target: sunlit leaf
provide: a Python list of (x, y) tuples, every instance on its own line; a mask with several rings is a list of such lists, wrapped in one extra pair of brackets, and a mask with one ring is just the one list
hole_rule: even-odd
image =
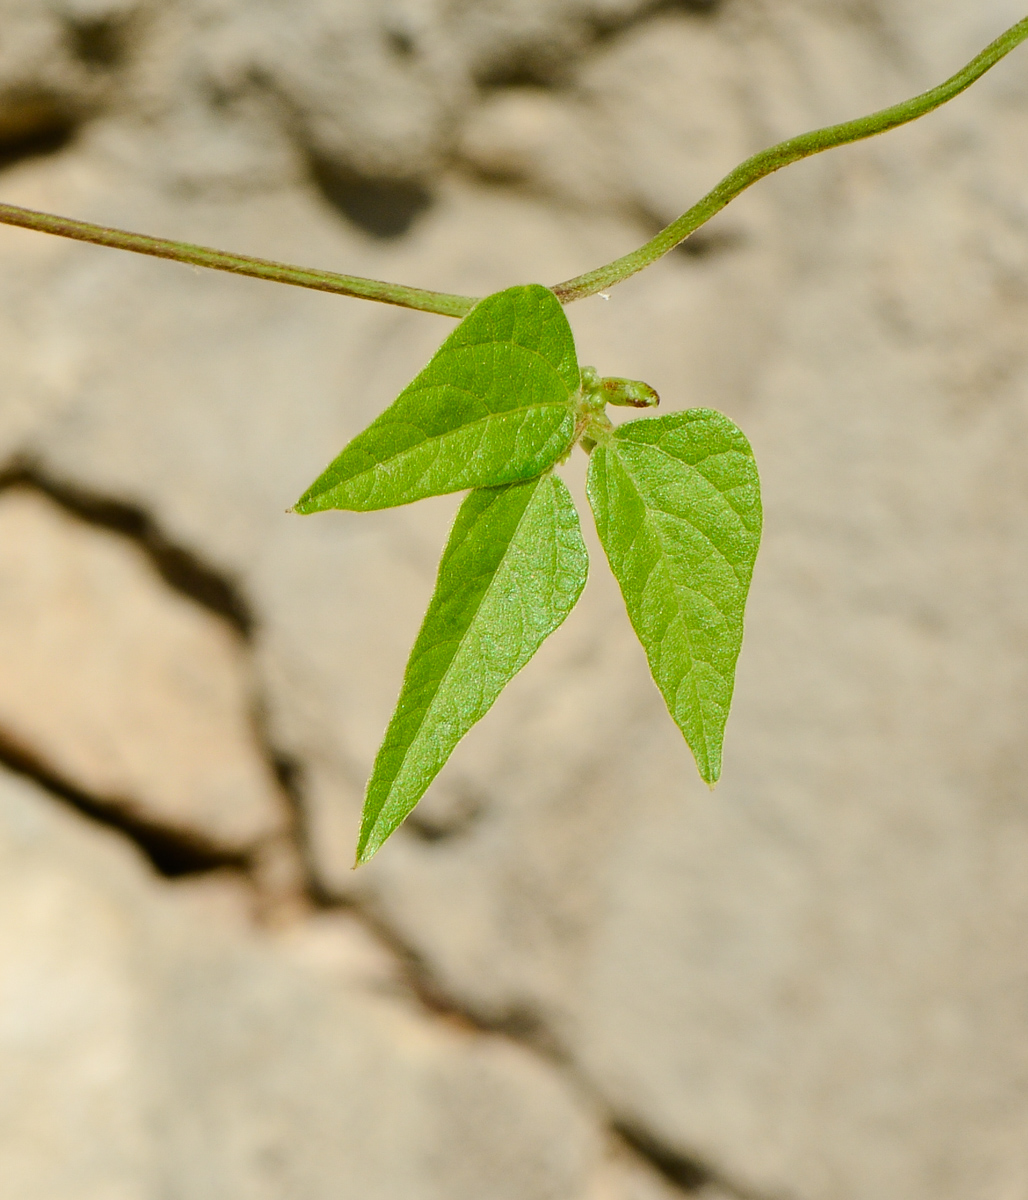
[(551, 472), (526, 482), (472, 492), (462, 504), (441, 561), (435, 591), (409, 660), (400, 697), (368, 784), (358, 848), (358, 862), (367, 861), (416, 805), (461, 738), (486, 713), (505, 686), (568, 615), (580, 595), (587, 573), (587, 556), (576, 511), (565, 484)]
[(535, 284), (511, 288), (483, 299), (453, 331), (425, 369), (373, 423), (351, 442), (295, 505), (300, 514), (335, 508), (365, 511), (409, 503), (428, 496), (533, 478), (565, 456), (573, 442), (579, 373), (572, 334), (560, 303), (549, 289)]
[(723, 735), (734, 688), (735, 667), (742, 641), (744, 608), (761, 532), (760, 482), (749, 444), (739, 429), (723, 415), (709, 410), (699, 409), (624, 424), (592, 450), (587, 490), (602, 543), (625, 600), (631, 622), (645, 650), (654, 679), (694, 755), (701, 777), (712, 785), (721, 773)]

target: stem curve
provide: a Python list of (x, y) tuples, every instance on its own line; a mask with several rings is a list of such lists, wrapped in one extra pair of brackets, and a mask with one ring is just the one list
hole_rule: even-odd
[(1028, 38), (1028, 21), (1027, 17), (1005, 32), (959, 72), (940, 85), (913, 98), (867, 116), (797, 136), (757, 153), (735, 168), (711, 191), (684, 214), (661, 231), (642, 247), (610, 263), (552, 287), (559, 300), (566, 303), (592, 295), (611, 287), (650, 265), (683, 241), (745, 190), (761, 179), (797, 161), (832, 148), (872, 137), (908, 123), (939, 107), (965, 90), (1018, 45)]
[[(601, 292), (647, 267), (679, 244), (755, 182), (795, 162), (832, 148), (872, 137), (913, 121), (960, 94), (1028, 37), (1028, 16), (1002, 34), (959, 72), (934, 89), (870, 115), (794, 137), (760, 152), (739, 165), (693, 207), (640, 248), (601, 267), (553, 286), (552, 290), (563, 304)], [(0, 203), (0, 223), (207, 268), (459, 318), (465, 316), (479, 299), (298, 266), (130, 232)]]

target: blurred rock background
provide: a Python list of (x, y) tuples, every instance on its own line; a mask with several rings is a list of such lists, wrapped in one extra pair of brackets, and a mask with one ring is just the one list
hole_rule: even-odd
[[(391, 707), (458, 497), (378, 514), (285, 515), (311, 478), (420, 368), (452, 324), (444, 318), (247, 281), (0, 227), (0, 1196), (5, 1200), (809, 1200), (1022, 1200), (1028, 1188), (1028, 83), (1024, 49), (947, 109), (906, 130), (802, 164), (760, 185), (651, 271), (569, 310), (584, 363), (652, 382), (668, 408), (715, 406), (747, 430), (763, 473), (766, 519), (721, 786), (708, 794), (654, 691), (596, 544), (584, 601), (456, 755), (414, 816), (369, 868), (349, 870), (363, 783)], [(867, 112), (939, 82), (1024, 13), (1016, 0), (721, 0), (0, 0), (0, 200), (259, 255), (477, 295), (531, 279), (552, 284), (635, 247), (752, 150), (801, 130)], [(583, 455), (565, 473), (581, 496)]]

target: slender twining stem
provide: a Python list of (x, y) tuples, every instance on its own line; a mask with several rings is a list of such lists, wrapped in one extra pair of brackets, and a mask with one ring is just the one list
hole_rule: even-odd
[(1024, 18), (991, 44), (957, 74), (939, 86), (909, 100), (861, 118), (797, 136), (756, 154), (737, 167), (693, 207), (640, 248), (604, 266), (557, 285), (552, 289), (563, 303), (593, 295), (627, 278), (650, 265), (683, 241), (741, 193), (759, 180), (797, 161), (835, 147), (866, 139), (906, 124), (939, 107), (965, 90), (1008, 53), (1028, 37), (1028, 18)]
[(476, 302), (476, 298), (439, 292), (316, 269), (300, 267), (190, 244), (119, 230), (0, 203), (0, 222), (110, 247), (272, 281), (462, 318)]
[[(604, 266), (552, 287), (563, 304), (607, 289), (653, 263), (702, 226), (733, 199), (762, 178), (794, 162), (832, 148), (871, 137), (918, 119), (961, 93), (1028, 37), (1028, 16), (998, 38), (950, 80), (916, 97), (862, 118), (795, 137), (756, 154), (737, 167), (693, 207), (640, 248)], [(463, 317), (476, 302), (475, 298), (295, 266), (111, 228), (0, 203), (0, 222), (87, 242), (287, 284), (361, 298), (454, 317)]]

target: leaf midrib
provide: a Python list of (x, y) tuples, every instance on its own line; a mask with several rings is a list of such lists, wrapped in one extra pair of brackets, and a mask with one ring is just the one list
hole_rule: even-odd
[[(656, 450), (670, 460), (693, 469), (697, 468), (699, 463), (705, 462), (712, 458), (718, 457), (734, 453), (743, 458), (753, 459), (752, 453), (747, 454), (733, 447), (726, 449), (708, 452), (693, 463), (670, 453), (657, 442), (649, 442), (637, 440), (633, 438), (619, 438), (625, 444), (638, 447), (645, 447)], [(729, 508), (739, 517), (748, 533), (750, 532), (742, 514), (728, 498), (728, 494), (719, 488), (702, 472), (697, 471), (724, 499)]]
[[(691, 520), (676, 513), (670, 512), (655, 501), (650, 503), (649, 494), (643, 492), (623, 458), (626, 474), (630, 477), (638, 495), (643, 499), (646, 508), (655, 510), (673, 521), (678, 521), (690, 527), (705, 542), (730, 570), (744, 589), (748, 586), (748, 580), (744, 580), (739, 573), (739, 566), (745, 567), (745, 561), (740, 564), (733, 563), (708, 534)], [(627, 439), (618, 439), (630, 445), (640, 446), (657, 451), (670, 461), (688, 469), (695, 469), (695, 465), (673, 455), (655, 443), (645, 443)], [(725, 493), (705, 475), (697, 470), (698, 475), (707, 482), (716, 494), (721, 497), (727, 507), (740, 521), (747, 536), (753, 536), (741, 513), (730, 502)], [(705, 455), (698, 461), (702, 462), (730, 451), (716, 451)], [(722, 617), (727, 615), (719, 607)]]
[[(652, 522), (652, 513), (656, 511), (672, 521), (676, 521), (693, 529), (731, 571), (741, 586), (744, 586), (734, 565), (706, 533), (687, 518), (670, 512), (656, 504), (650, 504), (647, 494), (643, 492), (627, 464), (622, 457), (621, 462), (626, 475), (631, 482), (643, 505), (645, 515), (644, 522), (654, 531), (663, 548), (665, 540), (656, 524)], [(683, 585), (686, 589), (708, 601), (725, 621), (729, 623), (729, 616), (713, 599), (697, 588)], [(662, 557), (670, 562), (674, 560), (662, 548)], [(636, 533), (629, 544), (629, 550), (635, 543), (639, 533)], [(724, 495), (719, 490), (718, 495)]]
[[(550, 401), (525, 404), (497, 413), (492, 413), (457, 426), (440, 434), (424, 435), (420, 441), (385, 458), (377, 460), (369, 467), (345, 478), (331, 486), (336, 487), (343, 486), (383, 468), (403, 456), (424, 449), (427, 443), (440, 443), (445, 439), (469, 431), (473, 432), (478, 427), (490, 421), (498, 420), (515, 415), (523, 416), (534, 409), (547, 409), (567, 406), (569, 414), (572, 412), (568, 399), (557, 401)], [(414, 428), (419, 428), (412, 422), (397, 420), (383, 424), (394, 426), (407, 424)], [(453, 390), (472, 396), (466, 389), (453, 387)], [(452, 387), (454, 385), (435, 385)]]
[[(517, 342), (492, 339), (491, 341), (475, 342), (464, 342), (439, 350), (436, 360), (444, 356), (462, 349), (493, 345), (503, 345), (514, 346), (541, 361), (559, 380), (571, 396), (573, 389), (568, 388), (559, 371), (540, 351)], [(430, 365), (430, 369), (435, 366), (435, 362)], [(577, 368), (577, 358), (575, 364)]]
[[(660, 561), (672, 561), (664, 549), (664, 539), (659, 528), (651, 518), (654, 509), (673, 520), (679, 520), (695, 529), (694, 525), (686, 519), (677, 517), (656, 505), (651, 506), (624, 458), (619, 454), (619, 459), (625, 474), (642, 503), (644, 516), (628, 545), (627, 550), (631, 551), (644, 529), (649, 529), (660, 547), (660, 557), (646, 573), (639, 591), (640, 598)], [(730, 686), (731, 680), (714, 665), (696, 654), (693, 642), (693, 632), (687, 620), (682, 620), (690, 662), (690, 667), (684, 676), (692, 692), (694, 710), (697, 715), (703, 742), (704, 759), (709, 770), (712, 764), (711, 747), (703, 705), (697, 694), (695, 676), (697, 663), (704, 662), (721, 679)], [(709, 602), (727, 623), (728, 618), (719, 605), (697, 589), (688, 587), (685, 589), (701, 596)], [(703, 531), (696, 529), (699, 534), (735, 573), (734, 568)], [(683, 460), (675, 459), (665, 451), (660, 450), (665, 456), (680, 464)], [(683, 607), (676, 601), (676, 609), (680, 615)]]
[(458, 639), (454, 650), (428, 704), (424, 708), (422, 716), (418, 723), (401, 760), (390, 782), (375, 822), (377, 824), (382, 811), (387, 803), (426, 722), (433, 711), (440, 691), (448, 678), (454, 661), (463, 647), (482, 607), (493, 591), (495, 582), (506, 559), (509, 548), (517, 536), (535, 500), (535, 493), (526, 505), (524, 510), (509, 538), (503, 555), (499, 561), (490, 581), (480, 598), (462, 636)]

